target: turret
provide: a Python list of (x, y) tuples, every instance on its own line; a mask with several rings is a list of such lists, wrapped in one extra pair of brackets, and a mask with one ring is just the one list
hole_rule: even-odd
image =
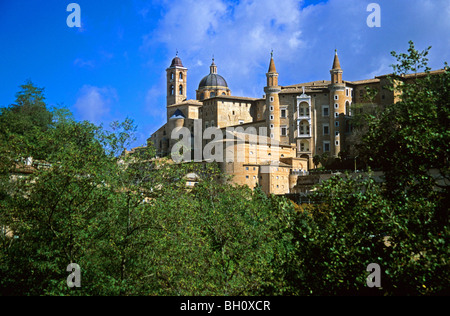
[(330, 93), (330, 112), (332, 113), (330, 116), (330, 132), (331, 136), (330, 145), (331, 154), (337, 157), (341, 149), (342, 143), (341, 145), (342, 136), (341, 134), (343, 130), (345, 122), (343, 118), (345, 114), (345, 103), (346, 99), (345, 90), (345, 84), (342, 78), (343, 71), (341, 67), (338, 55), (336, 49), (332, 69), (330, 70), (331, 78), (331, 83), (329, 87)]
[(278, 74), (276, 70), (275, 63), (273, 57), (273, 51), (272, 53), (268, 72), (266, 73), (267, 81), (267, 85), (264, 89), (266, 96), (266, 121), (268, 125), (268, 136), (275, 141), (279, 143), (281, 134), (280, 127), (280, 113), (279, 92), (281, 91), (281, 87), (278, 84)]

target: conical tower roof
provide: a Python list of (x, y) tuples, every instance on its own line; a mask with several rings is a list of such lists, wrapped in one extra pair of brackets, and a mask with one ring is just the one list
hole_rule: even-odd
[(271, 54), (271, 58), (268, 72), (271, 73), (275, 73), (277, 72), (276, 69), (273, 57), (273, 51)]
[(337, 50), (335, 50), (335, 55), (333, 64), (333, 68), (331, 69), (341, 69), (339, 58), (337, 52)]

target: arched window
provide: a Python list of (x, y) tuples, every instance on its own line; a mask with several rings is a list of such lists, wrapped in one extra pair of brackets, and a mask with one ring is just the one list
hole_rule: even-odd
[(174, 73), (171, 73), (170, 75), (170, 79), (173, 80), (174, 78)]
[(170, 95), (174, 95), (174, 87), (175, 86), (171, 85), (170, 90)]
[(300, 144), (300, 151), (303, 152), (309, 152), (309, 142), (305, 140), (302, 140)]
[(306, 121), (301, 121), (300, 126), (300, 135), (308, 135), (310, 134), (310, 130), (309, 123)]
[(182, 95), (183, 95), (183, 87), (181, 84), (179, 87), (179, 94)]
[(299, 116), (308, 116), (310, 115), (309, 110), (309, 106), (308, 104), (303, 102), (303, 103), (300, 104), (300, 107), (299, 112), (300, 110)]
[(210, 98), (212, 98), (216, 96), (217, 95), (213, 92), (210, 93)]
[(182, 80), (183, 80), (183, 73), (179, 73), (179, 79)]

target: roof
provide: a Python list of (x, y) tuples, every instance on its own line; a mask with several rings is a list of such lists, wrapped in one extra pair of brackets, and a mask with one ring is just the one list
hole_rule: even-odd
[(408, 79), (418, 77), (423, 77), (429, 74), (430, 75), (435, 75), (444, 73), (447, 70), (443, 69), (439, 69), (437, 70), (429, 71), (428, 73), (426, 72), (415, 73), (398, 75), (393, 74), (389, 74), (377, 76), (375, 77), (376, 79), (381, 78), (385, 78), (389, 76), (400, 78)]
[(340, 62), (338, 57), (337, 50), (335, 51), (335, 55), (333, 63), (333, 68), (331, 69), (341, 69)]
[(177, 109), (174, 114), (169, 118), (172, 119), (184, 119), (186, 118), (182, 112), (178, 109)]
[(344, 81), (347, 83), (356, 85), (361, 84), (380, 83), (380, 79), (364, 79), (366, 80), (349, 81)]
[(210, 87), (224, 87), (228, 88), (228, 85), (226, 81), (221, 75), (214, 73), (210, 73), (210, 74), (204, 77), (200, 82), (199, 86), (199, 90), (203, 88)]
[(331, 84), (331, 81), (327, 80), (318, 80), (314, 81), (305, 83), (301, 83), (292, 85), (284, 86), (281, 88), (295, 88), (302, 89), (303, 85), (306, 88), (311, 88), (318, 87), (327, 86)]
[(213, 57), (212, 63), (210, 67), (210, 74), (209, 74), (202, 79), (199, 84), (199, 91), (203, 88), (211, 87), (215, 88), (216, 87), (223, 87), (228, 88), (228, 85), (226, 81), (221, 75), (217, 74), (217, 67), (215, 64), (214, 59)]
[(236, 96), (222, 95), (218, 95), (213, 98), (222, 99), (239, 100), (251, 101), (262, 100), (262, 99), (255, 98), (249, 97)]
[(181, 60), (177, 55), (172, 61), (170, 68), (177, 67), (181, 67), (185, 68), (184, 67)]
[(303, 87), (305, 88), (305, 92), (310, 93), (317, 93), (319, 89), (320, 90), (324, 89), (328, 89), (328, 87), (331, 82), (326, 80), (318, 80), (320, 81), (315, 81), (306, 83), (294, 84), (296, 85), (283, 86), (281, 92), (279, 93), (296, 93), (303, 92)]
[(273, 56), (270, 61), (269, 69), (268, 72), (270, 73), (274, 73), (278, 72), (276, 70), (275, 64), (273, 58)]
[(188, 105), (197, 106), (201, 106), (204, 104), (197, 100), (193, 100), (191, 99), (189, 100), (185, 100), (181, 102), (171, 105), (168, 106), (168, 108), (177, 107), (181, 105)]

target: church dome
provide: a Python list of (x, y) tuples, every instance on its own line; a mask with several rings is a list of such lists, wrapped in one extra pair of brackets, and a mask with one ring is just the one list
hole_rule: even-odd
[(224, 87), (228, 88), (227, 82), (226, 81), (221, 75), (214, 73), (210, 73), (210, 74), (206, 76), (200, 81), (199, 88), (200, 89), (208, 87)]
[(177, 55), (172, 61), (170, 68), (175, 67), (181, 67), (185, 68), (184, 67), (181, 60)]
[(214, 58), (210, 67), (210, 74), (204, 77), (200, 82), (199, 86), (199, 90), (206, 88), (215, 87), (221, 87), (228, 88), (227, 82), (226, 81), (221, 75), (217, 74), (217, 67), (214, 62)]

